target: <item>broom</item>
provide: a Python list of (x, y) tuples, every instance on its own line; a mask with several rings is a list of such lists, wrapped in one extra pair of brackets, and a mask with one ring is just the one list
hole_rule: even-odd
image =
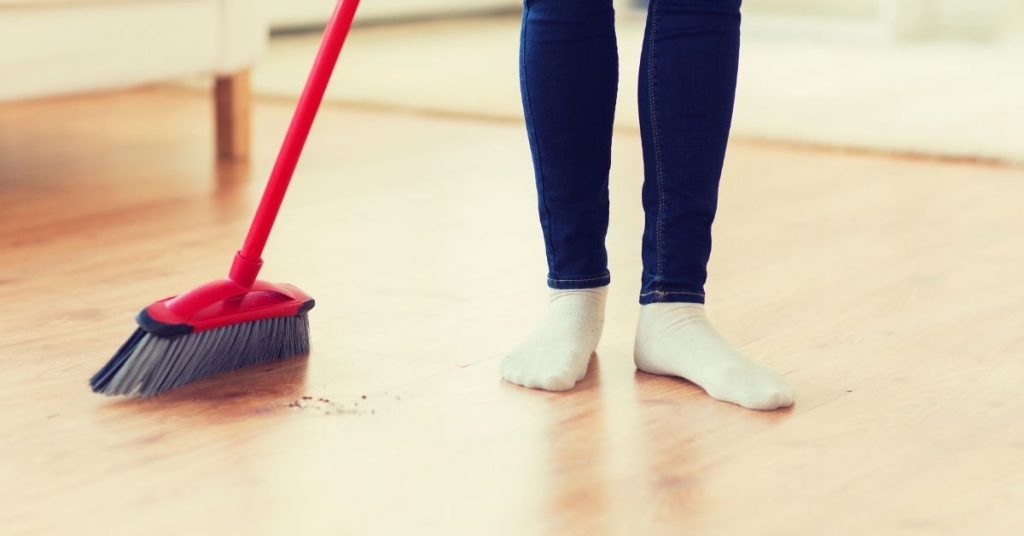
[(215, 374), (308, 353), (309, 349), (308, 311), (314, 306), (314, 300), (293, 285), (272, 283), (255, 279), (262, 265), (261, 256), (356, 12), (359, 0), (340, 0), (326, 30), (311, 73), (302, 94), (260, 203), (241, 250), (237, 252), (227, 278), (210, 282), (180, 295), (160, 300), (143, 309), (136, 318), (139, 327), (112, 357), (108, 363), (91, 378), (90, 385), (95, 392), (107, 395), (151, 396)]

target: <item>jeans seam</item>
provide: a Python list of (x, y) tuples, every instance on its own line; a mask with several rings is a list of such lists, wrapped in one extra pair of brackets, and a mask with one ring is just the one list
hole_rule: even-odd
[(529, 28), (529, 15), (530, 9), (528, 1), (524, 1), (523, 25), (524, 25), (521, 37), (520, 58), (523, 94), (527, 113), (525, 118), (528, 123), (528, 136), (535, 154), (536, 162), (536, 168), (535, 172), (538, 180), (539, 192), (547, 232), (543, 233), (548, 247), (551, 251), (552, 265), (557, 257), (555, 250), (553, 238), (549, 236), (552, 228), (551, 221), (551, 212), (548, 206), (540, 146), (535, 132), (536, 128), (533, 119), (532, 101), (530, 99), (526, 57), (527, 35)]
[(663, 236), (665, 199), (661, 141), (657, 117), (657, 106), (655, 86), (656, 49), (655, 44), (657, 29), (657, 12), (658, 0), (651, 0), (649, 7), (651, 28), (648, 38), (649, 59), (648, 66), (648, 96), (654, 148), (656, 190), (658, 195), (657, 212), (655, 219), (655, 254), (656, 258), (655, 281), (659, 279), (663, 271)]

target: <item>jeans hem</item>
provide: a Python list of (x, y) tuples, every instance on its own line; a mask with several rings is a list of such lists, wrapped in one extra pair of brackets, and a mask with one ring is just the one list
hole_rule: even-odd
[(610, 285), (610, 273), (606, 272), (605, 274), (593, 277), (565, 278), (561, 278), (547, 277), (547, 283), (549, 288), (561, 290), (585, 289), (602, 287)]
[(641, 305), (656, 303), (692, 303), (705, 304), (705, 294), (702, 292), (667, 290), (651, 290), (646, 292), (641, 293), (639, 299)]

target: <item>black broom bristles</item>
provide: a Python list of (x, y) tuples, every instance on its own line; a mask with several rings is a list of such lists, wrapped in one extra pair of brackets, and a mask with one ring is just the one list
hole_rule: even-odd
[(267, 319), (171, 337), (155, 335), (141, 328), (137, 329), (104, 367), (91, 378), (90, 383), (93, 391), (110, 396), (122, 395), (149, 397), (212, 375), (309, 353), (309, 330), (307, 314)]

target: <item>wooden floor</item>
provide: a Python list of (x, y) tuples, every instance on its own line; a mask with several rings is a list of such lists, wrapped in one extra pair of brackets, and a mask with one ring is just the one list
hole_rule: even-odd
[(758, 534), (1022, 534), (1024, 524), (1024, 169), (838, 153), (736, 142), (729, 153), (709, 289), (711, 314), (736, 343), (786, 374), (797, 386), (798, 404), (790, 411), (755, 413), (712, 400), (685, 382), (636, 373), (631, 361), (641, 234), (639, 139), (628, 132), (616, 138), (610, 247), (614, 282), (605, 337), (586, 381), (567, 395), (528, 391), (500, 382), (499, 359), (530, 327), (545, 297), (543, 256), (525, 136), (517, 125), (331, 108), (321, 116), (266, 257), (265, 278), (296, 283), (315, 297), (313, 355), (200, 383), (149, 401), (113, 400), (90, 394), (85, 381), (132, 331), (132, 315), (148, 302), (222, 275), (238, 245), (290, 112), (288, 102), (257, 101), (252, 165), (213, 165), (209, 99), (184, 90), (152, 89), (0, 107), (0, 526), (4, 534)]

